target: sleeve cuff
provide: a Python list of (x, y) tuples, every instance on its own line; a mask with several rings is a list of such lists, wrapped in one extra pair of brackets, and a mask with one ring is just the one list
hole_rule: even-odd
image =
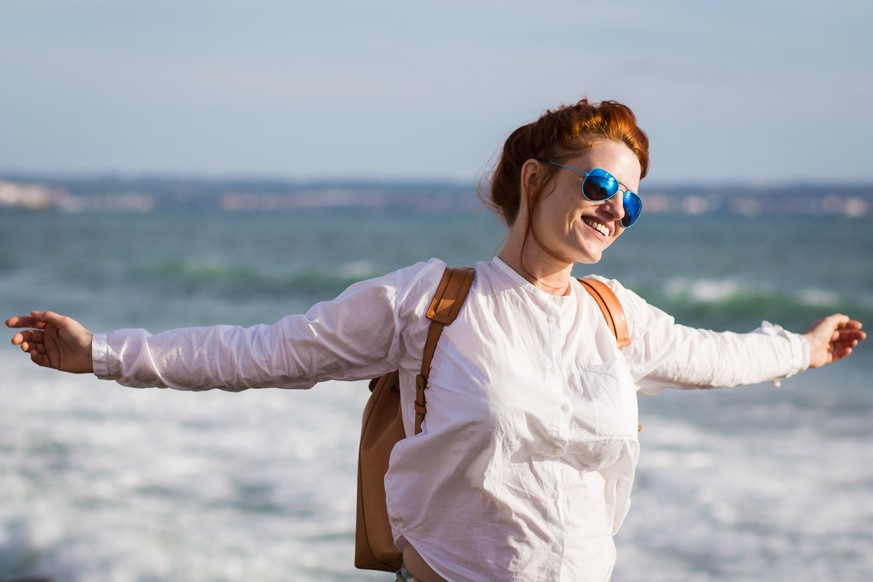
[(788, 372), (784, 375), (773, 380), (774, 386), (780, 387), (782, 381), (808, 369), (810, 360), (810, 353), (809, 344), (803, 336), (795, 333), (789, 332), (778, 325), (773, 324), (764, 320), (756, 332), (773, 337), (781, 337), (785, 339), (789, 342), (790, 350), (790, 366)]
[(103, 333), (95, 333), (92, 337), (92, 364), (94, 375), (101, 379), (111, 379), (107, 355), (109, 350), (108, 347), (107, 334)]

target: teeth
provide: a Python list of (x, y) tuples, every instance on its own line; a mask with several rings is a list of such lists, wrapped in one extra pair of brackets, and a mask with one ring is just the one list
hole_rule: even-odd
[(606, 225), (594, 221), (586, 218), (587, 219), (583, 219), (584, 223), (592, 227), (601, 233), (605, 236), (609, 236), (609, 231)]

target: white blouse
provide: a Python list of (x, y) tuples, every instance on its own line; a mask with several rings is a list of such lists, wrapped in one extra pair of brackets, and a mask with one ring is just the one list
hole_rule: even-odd
[(94, 336), (93, 355), (96, 376), (136, 387), (157, 386), (189, 390), (217, 388), (233, 391), (256, 387), (307, 388), (326, 379), (351, 380), (371, 378), (399, 368), (407, 438), (394, 447), (386, 480), (389, 513), (399, 548), (411, 542), (433, 569), (448, 580), (608, 581), (615, 561), (613, 538), (627, 513), (638, 454), (636, 392), (656, 393), (663, 387), (731, 386), (786, 378), (808, 367), (808, 346), (803, 337), (767, 323), (750, 334), (716, 332), (685, 327), (615, 281), (605, 281), (615, 291), (626, 313), (632, 344), (620, 352), (597, 305), (574, 279), (569, 296), (555, 297), (532, 286), (499, 259), (477, 265), (473, 286), (458, 319), (444, 330), (433, 359), (423, 432), (413, 436), (414, 388), (429, 322), (424, 315), (446, 265), (434, 259), (350, 287), (334, 300), (317, 304), (304, 315), (291, 315), (271, 326), (190, 328), (152, 335), (143, 330), (120, 330)]

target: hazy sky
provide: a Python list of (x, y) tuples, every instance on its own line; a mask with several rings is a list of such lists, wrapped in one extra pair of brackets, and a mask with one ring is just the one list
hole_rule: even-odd
[(0, 172), (167, 174), (308, 178), (473, 179), (490, 166), (506, 135), (550, 107), (582, 97), (623, 100), (635, 110), (652, 143), (651, 182), (791, 182), (804, 180), (873, 181), (873, 39), (873, 2), (866, 0), (600, 1), (487, 1), (183, 0), (0, 0)]

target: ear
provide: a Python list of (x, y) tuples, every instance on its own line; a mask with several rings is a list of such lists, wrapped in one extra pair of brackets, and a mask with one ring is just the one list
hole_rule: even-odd
[(526, 199), (530, 196), (535, 196), (538, 192), (544, 178), (544, 169), (542, 165), (538, 160), (532, 159), (528, 159), (523, 165), (521, 169), (520, 183), (522, 199)]

